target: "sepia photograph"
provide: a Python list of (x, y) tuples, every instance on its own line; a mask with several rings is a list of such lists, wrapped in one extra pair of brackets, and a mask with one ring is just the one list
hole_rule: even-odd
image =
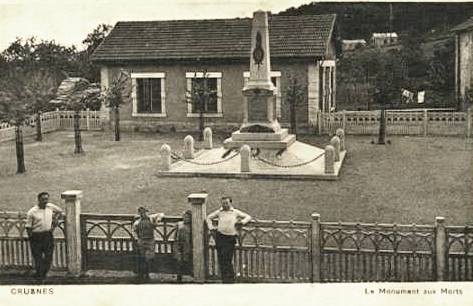
[(473, 305), (473, 2), (371, 2), (280, 0), (269, 1), (247, 0), (82, 0), (0, 0), (0, 305), (96, 305), (100, 306), (148, 303), (155, 305), (348, 305)]

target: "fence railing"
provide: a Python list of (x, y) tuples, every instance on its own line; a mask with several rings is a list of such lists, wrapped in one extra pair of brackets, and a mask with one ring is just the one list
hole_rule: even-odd
[[(119, 215), (115, 214), (81, 214), (81, 226), (82, 264), (84, 270), (102, 269), (119, 270), (135, 270), (135, 263), (136, 249), (135, 249), (132, 226), (137, 217), (136, 215), (128, 214)], [(173, 252), (177, 222), (183, 219), (180, 217), (165, 217), (156, 227), (154, 232), (155, 236), (155, 254), (158, 259), (153, 262), (152, 271), (169, 272), (176, 271), (177, 267), (172, 256)]]
[[(27, 235), (25, 226), (26, 222), (26, 214), (15, 212), (0, 212), (0, 269), (33, 269), (33, 260)], [(65, 234), (64, 220), (60, 220), (59, 224), (53, 232), (55, 245), (53, 256), (52, 270), (67, 270), (67, 248)]]
[[(432, 225), (412, 225), (333, 222), (321, 222), (320, 215), (313, 213), (310, 222), (265, 220), (252, 221), (238, 229), (239, 233), (235, 251), (234, 266), (237, 280), (243, 282), (378, 282), (382, 281), (399, 282), (422, 281), (473, 281), (473, 226), (446, 226), (443, 217), (437, 217)], [(65, 191), (67, 225), (62, 221), (54, 233), (56, 245), (53, 268), (70, 270), (73, 265), (79, 262), (79, 271), (91, 269), (134, 270), (136, 250), (132, 230), (135, 215), (97, 214), (80, 214), (80, 218), (72, 218), (75, 213), (80, 213), (80, 203), (81, 191)], [(192, 210), (193, 272), (195, 282), (202, 282), (219, 276), (218, 258), (213, 237), (205, 230), (206, 194), (192, 194), (189, 198)], [(25, 231), (25, 213), (0, 213), (0, 269), (13, 268), (32, 268), (32, 259)], [(179, 269), (173, 254), (177, 224), (182, 217), (165, 217), (155, 230), (155, 258), (151, 271), (179, 274)], [(80, 239), (76, 237), (75, 232), (80, 232)]]
[[(53, 111), (40, 114), (41, 120), (41, 125), (42, 133), (46, 133), (59, 130), (72, 130), (74, 127), (74, 111)], [(103, 130), (103, 125), (99, 111), (94, 111), (87, 110), (79, 112), (80, 122), (80, 130)], [(0, 123), (0, 142), (7, 141), (15, 139), (15, 127), (7, 123)], [(37, 116), (32, 116), (25, 124), (22, 128), (24, 137), (32, 136), (36, 135), (36, 126)]]
[[(386, 133), (394, 135), (419, 135), (423, 136), (434, 135), (463, 135), (469, 137), (472, 135), (472, 122), (473, 120), (471, 108), (466, 112), (438, 111), (424, 109), (426, 110), (388, 110), (386, 113)], [(342, 111), (331, 113), (318, 113), (316, 127), (320, 134), (335, 134), (336, 129), (343, 128), (346, 134), (373, 135), (379, 133), (380, 111)]]

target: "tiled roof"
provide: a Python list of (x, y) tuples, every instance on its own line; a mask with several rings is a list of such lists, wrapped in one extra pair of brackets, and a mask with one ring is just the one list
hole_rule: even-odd
[[(159, 21), (142, 21), (118, 22), (105, 40), (95, 51), (92, 56), (92, 60), (98, 62), (108, 61), (194, 59), (244, 59), (249, 58), (251, 46), (251, 27), (252, 19), (248, 18), (241, 19), (187, 20)], [(327, 48), (335, 21), (335, 15), (287, 16), (269, 16), (270, 49), (271, 57), (322, 57), (326, 55)]]
[(473, 28), (473, 17), (470, 17), (468, 20), (454, 27), (451, 31), (455, 31), (454, 32), (467, 30), (471, 28)]

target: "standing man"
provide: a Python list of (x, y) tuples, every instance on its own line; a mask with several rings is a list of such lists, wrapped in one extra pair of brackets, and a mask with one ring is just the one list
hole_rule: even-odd
[(49, 202), (49, 192), (40, 192), (37, 197), (38, 203), (27, 212), (26, 226), (27, 234), (29, 239), (36, 272), (34, 276), (39, 279), (45, 279), (48, 272), (51, 266), (54, 248), (53, 230), (57, 225), (59, 217), (61, 216), (63, 212), (61, 208)]
[(183, 220), (177, 223), (176, 235), (174, 247), (174, 257), (178, 264), (178, 272), (177, 279), (180, 283), (182, 280), (182, 275), (192, 275), (193, 273), (192, 269), (193, 265), (193, 261), (192, 257), (193, 253), (192, 234), (192, 213), (189, 209), (183, 213)]
[(137, 266), (138, 278), (140, 281), (149, 280), (149, 277), (151, 262), (155, 255), (155, 245), (154, 230), (158, 223), (164, 217), (164, 213), (159, 213), (148, 215), (148, 210), (144, 207), (139, 207), (138, 210), (139, 218), (133, 223), (133, 231), (135, 235), (137, 250), (138, 251), (137, 258)]
[[(206, 221), (209, 228), (214, 234), (219, 265), (223, 283), (234, 283), (233, 257), (237, 234), (236, 225), (243, 225), (249, 222), (252, 218), (251, 216), (239, 210), (232, 207), (232, 198), (227, 196), (221, 198), (221, 208), (208, 215)], [(217, 226), (215, 227), (212, 221), (213, 219), (217, 219)]]

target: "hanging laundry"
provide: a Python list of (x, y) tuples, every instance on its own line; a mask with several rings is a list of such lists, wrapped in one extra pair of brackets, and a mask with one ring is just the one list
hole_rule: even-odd
[(425, 91), (419, 91), (417, 95), (417, 101), (419, 104), (424, 103), (425, 93)]

